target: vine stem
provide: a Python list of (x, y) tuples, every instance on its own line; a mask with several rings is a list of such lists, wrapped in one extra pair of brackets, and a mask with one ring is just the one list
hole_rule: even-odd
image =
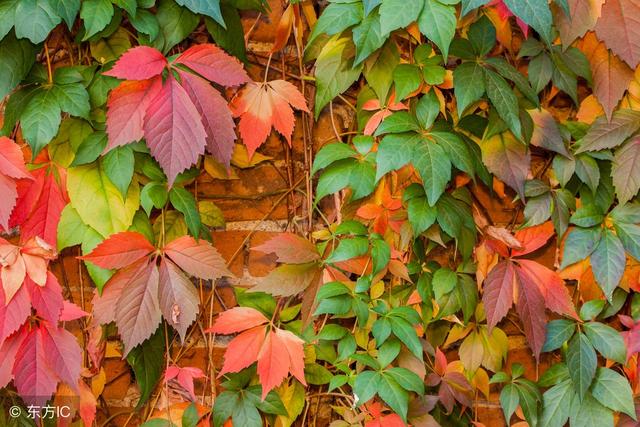
[(53, 81), (52, 70), (51, 60), (50, 58), (48, 45), (46, 41), (45, 41), (44, 45), (44, 49), (46, 58), (48, 73), (48, 81), (50, 85)]

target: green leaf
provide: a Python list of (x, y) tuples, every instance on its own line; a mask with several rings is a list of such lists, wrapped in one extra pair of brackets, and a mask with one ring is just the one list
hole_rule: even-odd
[(591, 256), (591, 264), (594, 275), (597, 281), (608, 300), (611, 300), (613, 292), (618, 285), (622, 277), (626, 263), (624, 248), (619, 238), (611, 231), (611, 230), (604, 228), (602, 237)]
[(426, 37), (437, 45), (446, 61), (450, 44), (455, 34), (457, 20), (456, 19), (456, 12), (454, 7), (443, 3), (437, 0), (425, 0), (423, 8), (418, 20), (419, 29)]
[(192, 33), (200, 21), (200, 18), (185, 7), (181, 7), (174, 0), (161, 0), (156, 13), (157, 18), (160, 30), (158, 37), (152, 40), (152, 45), (166, 54), (173, 46), (179, 43)]
[(202, 226), (200, 217), (194, 196), (182, 187), (173, 187), (169, 193), (169, 200), (175, 209), (184, 214), (185, 220), (190, 232), (194, 237), (199, 238), (200, 230)]
[(471, 44), (476, 55), (482, 57), (488, 54), (492, 50), (496, 43), (496, 31), (494, 26), (490, 20), (484, 14), (479, 19), (470, 26), (467, 36), (469, 41)]
[(331, 373), (328, 369), (321, 365), (315, 363), (313, 364), (306, 364), (304, 370), (305, 376), (305, 380), (310, 384), (317, 385), (321, 385), (328, 384), (331, 380), (333, 375)]
[(437, 211), (436, 207), (430, 206), (425, 196), (409, 199), (407, 208), (408, 218), (410, 223), (416, 236), (425, 231), (435, 223), (437, 216)]
[(89, 99), (89, 95), (85, 87), (80, 83), (71, 83), (73, 84), (55, 85), (52, 87), (51, 91), (59, 106), (62, 111), (70, 114), (70, 115), (89, 119), (90, 108)]
[(391, 316), (390, 315), (389, 320), (392, 332), (418, 359), (422, 360), (422, 356), (423, 350), (415, 330), (409, 322), (403, 319)]
[(66, 248), (73, 246), (79, 245), (83, 242), (85, 233), (88, 231), (89, 227), (83, 222), (75, 209), (69, 203), (62, 211), (57, 231), (57, 250), (61, 251)]
[(137, 13), (137, 9), (138, 5), (136, 0), (112, 0), (112, 3), (123, 9), (127, 12), (130, 17), (132, 16), (135, 17)]
[(359, 23), (363, 20), (364, 13), (362, 4), (358, 2), (350, 3), (331, 3), (325, 8), (315, 24), (307, 42), (308, 46), (321, 34), (333, 35), (338, 34), (350, 27)]
[(380, 141), (376, 158), (377, 165), (376, 178), (376, 182), (384, 175), (391, 171), (399, 169), (409, 163), (413, 156), (414, 148), (422, 138), (417, 134), (402, 133), (404, 134), (387, 135)]
[(474, 62), (464, 62), (455, 68), (453, 73), (454, 85), (454, 91), (457, 102), (457, 107), (458, 117), (462, 117), (463, 112), (466, 108), (480, 99), (485, 92), (484, 81), (482, 67), (478, 64)]
[(523, 21), (537, 31), (546, 43), (550, 45), (553, 40), (553, 21), (550, 9), (547, 0), (504, 0), (505, 4), (509, 10)]
[(147, 402), (160, 378), (165, 364), (164, 358), (165, 350), (165, 339), (162, 327), (160, 327), (151, 337), (132, 349), (127, 356), (127, 361), (134, 371), (136, 382), (140, 389), (140, 398), (135, 408), (140, 408)]
[(521, 138), (522, 132), (519, 114), (519, 108), (517, 99), (513, 92), (512, 88), (506, 82), (503, 77), (488, 69), (484, 68), (483, 70), (486, 93), (501, 119), (506, 123), (517, 138)]
[(92, 164), (68, 169), (67, 186), (72, 206), (76, 209), (83, 222), (96, 230), (104, 237), (128, 229), (139, 206), (139, 186), (135, 180), (131, 184), (125, 200), (123, 200), (119, 190), (109, 180), (103, 167), (99, 164)]
[(337, 247), (325, 261), (329, 263), (335, 263), (361, 256), (367, 253), (369, 249), (369, 243), (367, 237), (355, 237), (341, 240)]
[(196, 427), (199, 419), (198, 411), (194, 403), (192, 403), (184, 410), (182, 418), (182, 427)]
[(434, 131), (429, 134), (435, 141), (440, 146), (445, 150), (452, 164), (461, 171), (465, 172), (472, 177), (475, 175), (475, 170), (474, 163), (472, 159), (472, 155), (467, 144), (455, 133)]
[(108, 0), (84, 0), (81, 7), (80, 14), (84, 24), (85, 32), (82, 40), (85, 41), (87, 40), (101, 31), (110, 23), (114, 13), (113, 4)]
[(575, 331), (575, 323), (565, 319), (558, 319), (550, 321), (547, 325), (546, 340), (542, 351), (547, 352), (555, 350), (559, 348), (572, 337)]
[(577, 154), (589, 151), (596, 151), (616, 147), (624, 142), (630, 136), (640, 128), (640, 111), (622, 109), (614, 112), (610, 121), (603, 115), (596, 118), (586, 135), (582, 139), (579, 146), (575, 152)]
[(603, 405), (617, 412), (624, 412), (636, 421), (636, 413), (632, 391), (627, 379), (613, 370), (603, 367), (598, 367), (596, 375), (591, 391), (592, 396)]
[(394, 30), (407, 27), (411, 23), (416, 21), (423, 7), (423, 1), (415, 1), (407, 2), (403, 0), (386, 0), (382, 2), (379, 10), (380, 14), (381, 29), (383, 34), (388, 34)]
[(464, 16), (471, 11), (482, 6), (486, 5), (491, 0), (463, 0), (461, 1), (462, 5), (462, 9), (461, 16)]
[(546, 87), (552, 78), (554, 66), (549, 56), (545, 54), (541, 54), (531, 59), (529, 66), (528, 78), (535, 92), (538, 93)]
[(54, 27), (58, 25), (61, 21), (61, 17), (57, 14), (55, 9), (49, 0), (21, 0), (9, 8), (14, 6), (15, 14), (14, 20), (15, 30), (15, 34), (18, 39), (27, 38), (36, 45), (45, 40)]
[[(354, 67), (360, 64), (374, 52), (382, 46), (387, 38), (382, 31), (380, 21), (380, 17), (379, 12), (375, 11), (361, 21), (360, 24), (354, 27), (352, 31), (353, 39), (355, 46), (356, 54), (354, 62)], [(397, 97), (399, 101), (401, 98)]]
[(398, 383), (392, 376), (385, 373), (383, 373), (379, 382), (378, 389), (378, 394), (385, 403), (406, 422), (408, 409), (408, 394)]
[(458, 278), (455, 272), (445, 267), (439, 269), (434, 273), (432, 281), (432, 285), (435, 298), (438, 300), (444, 295), (452, 291), (456, 286), (458, 282)]
[(365, 403), (375, 396), (375, 394), (379, 391), (382, 380), (381, 375), (373, 371), (363, 371), (357, 375), (354, 383), (353, 390), (358, 397), (357, 406)]
[(507, 424), (510, 424), (510, 420), (513, 414), (519, 405), (520, 401), (518, 391), (516, 385), (510, 383), (505, 385), (502, 390), (500, 394), (500, 403), (504, 413), (505, 419), (507, 422)]
[(388, 93), (393, 81), (393, 72), (400, 59), (398, 48), (394, 42), (386, 42), (383, 46), (376, 54), (368, 58), (364, 65), (363, 74), (368, 84), (374, 91), (378, 98), (382, 102), (386, 101)]
[(78, 166), (93, 162), (100, 156), (107, 144), (108, 140), (106, 133), (103, 131), (96, 131), (86, 137), (79, 146), (77, 150), (71, 166)]
[(221, 10), (224, 21), (226, 24), (226, 29), (221, 25), (212, 19), (207, 17), (205, 23), (207, 30), (211, 35), (216, 44), (232, 55), (235, 56), (245, 63), (248, 61), (246, 54), (246, 49), (244, 39), (244, 32), (240, 16), (237, 9), (231, 5), (226, 3), (221, 3)]
[(208, 16), (213, 19), (222, 26), (226, 28), (225, 24), (220, 7), (220, 0), (175, 0), (179, 5), (184, 6), (191, 10), (192, 12), (202, 14)]
[(413, 164), (422, 179), (426, 195), (430, 205), (434, 206), (444, 191), (451, 178), (451, 164), (448, 156), (445, 150), (439, 145), (429, 141), (423, 141), (416, 145), (414, 153)]
[(586, 394), (582, 400), (576, 396), (572, 399), (570, 415), (570, 427), (614, 427), (614, 419), (612, 411), (602, 405), (589, 394)]
[(25, 78), (36, 60), (37, 48), (26, 39), (17, 39), (12, 31), (0, 41), (0, 61), (3, 65), (3, 75), (0, 81), (0, 99), (4, 98), (10, 92)]
[(543, 401), (541, 417), (539, 427), (563, 427), (566, 423), (570, 414), (571, 404), (574, 393), (571, 381), (566, 380), (552, 387), (543, 394)]
[(565, 242), (563, 252), (561, 267), (563, 269), (568, 266), (577, 262), (585, 259), (592, 254), (593, 251), (600, 241), (602, 229), (599, 227), (585, 229), (581, 228), (574, 228), (568, 235)]
[(332, 99), (346, 90), (357, 80), (360, 75), (362, 69), (362, 65), (354, 64), (353, 59), (355, 52), (355, 48), (350, 38), (334, 36), (325, 45), (317, 58), (315, 75), (317, 88), (316, 92), (315, 107), (315, 117), (317, 118), (322, 110)]
[(632, 224), (621, 222), (614, 222), (614, 226), (617, 236), (621, 241), (627, 253), (628, 253), (637, 260), (640, 260), (640, 225)]
[(529, 84), (528, 80), (514, 67), (501, 57), (486, 58), (486, 63), (492, 66), (501, 76), (514, 82), (518, 90), (533, 103), (538, 106), (539, 102), (537, 94)]
[(626, 362), (626, 357), (627, 353), (625, 344), (623, 339), (619, 332), (607, 325), (597, 322), (589, 322), (584, 324), (584, 332), (595, 349), (606, 358), (617, 362), (623, 364)]
[(597, 357), (593, 347), (586, 335), (578, 333), (570, 340), (566, 356), (566, 361), (573, 384), (574, 388), (580, 397), (584, 397), (595, 375), (597, 364)]
[(420, 86), (422, 82), (422, 77), (419, 66), (413, 64), (399, 64), (395, 69), (393, 73), (393, 77), (395, 88), (396, 100), (399, 101), (404, 99), (409, 94), (417, 90)]
[(420, 129), (420, 127), (413, 115), (405, 111), (399, 111), (392, 114), (385, 118), (378, 127), (375, 133), (376, 136), (382, 135), (388, 133), (398, 133), (410, 131), (416, 131)]
[[(150, 40), (154, 40), (158, 35), (160, 31), (160, 27), (157, 19), (155, 15), (148, 11), (144, 9), (139, 9), (134, 17), (129, 16), (129, 20), (134, 28), (139, 32), (148, 35)], [(223, 45), (216, 40), (216, 43), (222, 46)]]
[(571, 223), (576, 225), (580, 227), (593, 227), (601, 224), (604, 219), (604, 216), (598, 207), (590, 204), (579, 207), (576, 211), (570, 218)]
[(29, 102), (23, 112), (20, 119), (22, 131), (25, 138), (31, 147), (33, 158), (54, 138), (58, 131), (61, 121), (61, 110), (57, 102), (55, 93), (52, 90), (40, 89)]
[(339, 160), (355, 157), (357, 154), (350, 145), (342, 143), (332, 143), (324, 146), (316, 153), (313, 164), (311, 175), (315, 175), (320, 170)]
[(385, 371), (385, 375), (392, 377), (401, 387), (408, 391), (412, 391), (422, 396), (425, 393), (424, 388), (424, 383), (420, 377), (413, 372), (408, 369), (400, 367), (393, 367)]
[(134, 167), (135, 161), (133, 151), (130, 146), (121, 146), (111, 149), (108, 153), (104, 155), (101, 160), (105, 173), (109, 179), (121, 193), (123, 201), (127, 194), (129, 186), (133, 177)]
[(436, 119), (440, 113), (440, 102), (434, 90), (429, 92), (420, 98), (415, 108), (415, 116), (422, 129), (428, 129), (432, 127)]
[(632, 139), (616, 150), (612, 166), (611, 174), (613, 179), (613, 183), (618, 197), (619, 203), (623, 204), (635, 197), (640, 189), (640, 137)]

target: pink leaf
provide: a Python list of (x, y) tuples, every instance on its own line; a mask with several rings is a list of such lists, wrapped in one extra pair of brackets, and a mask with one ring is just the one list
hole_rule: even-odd
[(184, 88), (178, 84), (174, 77), (170, 74), (159, 93), (152, 99), (145, 116), (143, 125), (145, 138), (152, 155), (160, 164), (167, 175), (170, 187), (177, 175), (197, 162), (199, 155), (203, 154), (206, 143), (206, 133), (200, 117), (196, 108)]
[(206, 330), (206, 332), (209, 332), (221, 334), (230, 334), (235, 333), (261, 325), (270, 321), (259, 311), (249, 307), (234, 307), (219, 314), (213, 327)]
[(109, 139), (107, 150), (139, 140), (144, 137), (144, 132), (143, 128), (145, 115), (151, 100), (155, 98), (160, 91), (162, 86), (162, 79), (158, 77), (150, 80), (140, 81), (124, 81), (117, 87), (110, 92), (107, 105), (108, 109), (106, 121), (107, 132)]
[(71, 321), (76, 320), (90, 315), (75, 304), (64, 299), (63, 303), (63, 307), (60, 316), (59, 321)]
[(186, 390), (194, 401), (196, 400), (194, 388), (194, 379), (201, 378), (205, 378), (205, 374), (199, 368), (191, 367), (181, 367), (174, 365), (167, 367), (165, 375), (165, 381), (176, 379), (179, 384)]
[(54, 372), (49, 366), (47, 350), (45, 349), (43, 341), (43, 332), (42, 327), (30, 329), (17, 351), (13, 370), (14, 374), (14, 383), (19, 394), (28, 405), (43, 406), (56, 390), (57, 382), (57, 378)]
[(515, 276), (515, 269), (511, 261), (506, 260), (496, 265), (489, 273), (484, 284), (483, 303), (484, 303), (489, 331), (505, 316), (513, 304), (513, 296)]
[(203, 240), (197, 241), (192, 236), (182, 236), (172, 241), (164, 247), (164, 253), (183, 270), (190, 275), (207, 280), (215, 280), (223, 276), (232, 277), (232, 273), (228, 270), (225, 261), (215, 248), (208, 242)]
[(92, 303), (94, 319), (100, 324), (106, 324), (116, 320), (116, 309), (117, 303), (125, 288), (132, 286), (132, 283), (139, 279), (139, 277), (148, 266), (148, 260), (142, 259), (123, 269), (119, 270), (108, 280), (103, 289), (101, 296), (96, 288)]
[(118, 60), (113, 68), (102, 74), (126, 80), (145, 80), (160, 75), (168, 63), (163, 54), (159, 51), (151, 47), (145, 46), (138, 46), (127, 50)]
[(26, 335), (26, 329), (23, 328), (20, 332), (12, 335), (4, 341), (0, 341), (0, 354), (2, 354), (3, 363), (0, 363), (0, 388), (5, 388), (14, 377), (13, 370), (17, 352)]
[(159, 305), (165, 319), (173, 328), (177, 330), (183, 342), (185, 338), (188, 327), (195, 321), (199, 310), (199, 299), (198, 294), (194, 285), (174, 263), (164, 257), (160, 263), (159, 274)]
[(135, 347), (151, 336), (161, 321), (161, 313), (158, 301), (158, 269), (155, 263), (149, 262), (127, 285), (126, 290), (117, 301), (115, 313), (116, 321), (120, 335), (124, 344), (124, 352), (125, 356)]
[(544, 298), (546, 307), (552, 311), (562, 315), (567, 315), (579, 320), (578, 314), (577, 314), (568, 290), (563, 280), (557, 273), (534, 261), (523, 259), (516, 260), (521, 267), (517, 272), (519, 276), (528, 275), (528, 281), (537, 285)]
[(92, 263), (104, 269), (121, 269), (148, 255), (155, 249), (145, 236), (138, 232), (125, 231), (111, 235), (96, 247), (88, 254), (78, 258)]
[(228, 344), (226, 349), (223, 367), (219, 373), (218, 377), (230, 372), (237, 372), (253, 364), (257, 359), (259, 355), (266, 337), (266, 328), (262, 325), (243, 332), (236, 337)]
[(179, 71), (183, 86), (202, 118), (206, 134), (207, 150), (222, 164), (229, 167), (236, 137), (235, 130), (235, 124), (228, 106), (227, 102), (218, 91), (211, 86), (207, 81), (193, 74), (185, 72)]
[(305, 239), (292, 233), (280, 233), (263, 244), (253, 247), (252, 250), (256, 250), (265, 253), (274, 253), (277, 257), (277, 261), (283, 263), (297, 264), (306, 263), (318, 260), (320, 256), (315, 247), (312, 243)]
[(57, 230), (62, 211), (68, 202), (68, 197), (64, 185), (58, 182), (55, 175), (51, 172), (42, 171), (45, 175), (42, 191), (32, 212), (21, 226), (21, 241), (23, 242), (37, 236), (41, 238), (54, 248), (57, 244)]
[(9, 220), (17, 202), (18, 195), (16, 182), (10, 178), (1, 174), (0, 175), (0, 200), (4, 201), (0, 205), (0, 229), (9, 230)]
[(26, 320), (31, 313), (31, 306), (28, 292), (25, 287), (21, 287), (11, 300), (7, 303), (4, 296), (4, 292), (0, 289), (0, 342), (1, 342), (15, 332), (20, 326), (24, 324)]
[(241, 63), (235, 58), (229, 55), (219, 48), (212, 44), (202, 44), (192, 46), (180, 55), (174, 62), (185, 65), (209, 80), (224, 86), (234, 86), (251, 81), (250, 80)]
[(22, 178), (32, 179), (24, 164), (24, 156), (18, 145), (12, 140), (3, 136), (0, 139), (0, 175), (4, 175), (7, 177), (17, 179), (24, 179)]
[(55, 275), (49, 271), (47, 275), (45, 286), (39, 286), (29, 279), (25, 282), (31, 298), (31, 303), (38, 315), (53, 324), (58, 323), (63, 306), (63, 301), (62, 290)]
[(91, 389), (84, 381), (81, 380), (78, 382), (79, 390), (80, 403), (79, 408), (79, 414), (85, 426), (92, 426), (95, 419), (96, 411), (97, 401)]
[(82, 365), (82, 351), (75, 337), (69, 332), (62, 328), (54, 327), (41, 328), (42, 337), (48, 365), (57, 375), (60, 379), (77, 392), (78, 392), (78, 382)]

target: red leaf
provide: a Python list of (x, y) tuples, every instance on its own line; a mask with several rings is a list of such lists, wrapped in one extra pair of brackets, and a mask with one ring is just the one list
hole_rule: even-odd
[(546, 307), (552, 311), (562, 315), (567, 315), (579, 320), (569, 292), (562, 279), (557, 273), (534, 261), (523, 259), (516, 260), (521, 268), (518, 269), (518, 276), (527, 275), (529, 281), (536, 284), (544, 298)]
[(14, 377), (13, 370), (17, 352), (26, 335), (26, 331), (23, 327), (20, 332), (14, 334), (5, 340), (0, 340), (0, 354), (2, 354), (3, 363), (0, 364), (0, 388), (5, 388)]
[(161, 90), (151, 101), (147, 109), (143, 126), (145, 139), (153, 157), (157, 160), (167, 175), (169, 186), (173, 184), (176, 176), (197, 162), (199, 155), (203, 154), (206, 143), (206, 134), (199, 113), (183, 87), (179, 85), (174, 76), (170, 73)]
[(159, 304), (163, 315), (169, 324), (177, 330), (183, 342), (185, 338), (188, 327), (195, 321), (198, 313), (199, 303), (199, 298), (195, 286), (174, 263), (167, 259), (163, 258), (160, 264), (159, 273)]
[(9, 230), (9, 220), (15, 207), (18, 196), (17, 186), (14, 180), (4, 175), (0, 174), (0, 200), (4, 201), (0, 205), (0, 230)]
[(39, 286), (31, 280), (27, 279), (25, 283), (31, 298), (31, 303), (38, 316), (43, 318), (52, 324), (56, 324), (59, 321), (63, 306), (63, 301), (62, 290), (55, 275), (50, 270), (47, 274), (47, 279), (44, 286)]
[(174, 365), (167, 367), (165, 374), (165, 381), (176, 379), (179, 384), (186, 390), (194, 401), (196, 400), (194, 388), (194, 379), (201, 378), (205, 378), (205, 375), (201, 369), (193, 367), (181, 367)]
[(268, 241), (260, 245), (253, 247), (252, 250), (256, 250), (267, 254), (274, 253), (277, 257), (277, 261), (283, 263), (299, 264), (311, 262), (320, 259), (320, 256), (312, 243), (305, 239), (292, 233), (281, 233), (272, 238)]
[(87, 255), (78, 257), (78, 258), (92, 263), (104, 269), (120, 269), (129, 265), (148, 255), (155, 249), (142, 233), (126, 231), (111, 235), (108, 239), (104, 240)]
[[(56, 248), (57, 242), (57, 230), (62, 211), (69, 201), (65, 185), (66, 174), (63, 169), (56, 168), (55, 175), (51, 169), (47, 167), (43, 167), (33, 174), (43, 174), (43, 186), (32, 211), (21, 225), (21, 242), (24, 242), (36, 236), (41, 238), (51, 246)], [(56, 175), (60, 177), (60, 182), (56, 179)]]
[(183, 86), (201, 116), (206, 134), (207, 150), (222, 164), (229, 167), (234, 147), (234, 141), (236, 140), (235, 125), (230, 111), (227, 102), (218, 91), (211, 86), (207, 81), (197, 76), (190, 73), (179, 71)]
[(137, 141), (144, 137), (144, 121), (147, 108), (160, 91), (162, 86), (162, 79), (160, 77), (149, 80), (141, 81), (124, 81), (117, 87), (110, 92), (107, 105), (108, 109), (106, 120), (106, 125), (109, 143), (108, 141), (107, 151), (113, 148)]
[(31, 305), (28, 292), (25, 287), (21, 287), (11, 300), (7, 304), (3, 291), (0, 289), (0, 342), (1, 342), (14, 333), (19, 327), (23, 325), (28, 317), (31, 313)]
[(134, 275), (127, 284), (126, 291), (122, 293), (116, 304), (115, 313), (116, 323), (124, 345), (124, 355), (128, 354), (132, 348), (140, 344), (154, 333), (161, 321), (161, 313), (158, 300), (158, 283), (159, 279), (158, 268), (154, 262), (149, 262)]
[(275, 328), (275, 331), (272, 331), (268, 334), (258, 357), (257, 371), (259, 376), (262, 387), (262, 399), (264, 399), (270, 390), (280, 385), (290, 372), (304, 385), (306, 385), (304, 377), (304, 360), (303, 341), (291, 332)]
[(516, 310), (523, 324), (526, 338), (529, 345), (533, 352), (536, 359), (539, 360), (540, 353), (546, 338), (546, 322), (545, 303), (544, 298), (537, 285), (531, 281), (528, 275), (518, 274), (516, 282), (518, 283), (518, 297), (516, 303)]
[(249, 307), (235, 307), (219, 314), (214, 325), (205, 331), (208, 332), (223, 334), (230, 334), (240, 332), (263, 324), (269, 321), (260, 311)]
[(309, 112), (304, 97), (293, 84), (282, 80), (276, 80), (265, 83), (248, 83), (231, 105), (234, 116), (241, 117), (239, 127), (240, 133), (251, 157), (256, 150), (266, 139), (271, 131), (272, 127), (285, 137), (290, 146), (294, 125), (294, 119), (292, 107), (302, 111)]
[(607, 0), (602, 7), (601, 11), (601, 15), (596, 24), (595, 31), (599, 39), (603, 41), (611, 50), (633, 68), (640, 64), (640, 27), (638, 24), (638, 16), (640, 16), (640, 0)]
[(197, 242), (192, 236), (182, 236), (172, 241), (164, 247), (164, 253), (183, 270), (190, 275), (207, 280), (215, 280), (224, 276), (232, 277), (233, 275), (228, 269), (224, 260), (215, 248), (209, 243), (202, 240)]
[(54, 327), (45, 327), (41, 329), (44, 347), (47, 357), (48, 365), (51, 369), (60, 379), (77, 392), (79, 391), (77, 386), (82, 366), (82, 351), (77, 342), (76, 338), (69, 332), (62, 328)]
[(64, 299), (63, 303), (63, 307), (60, 316), (59, 321), (71, 321), (76, 320), (89, 315), (90, 314), (83, 310), (75, 304)]
[(513, 304), (515, 269), (511, 261), (506, 260), (497, 264), (489, 273), (484, 283), (483, 301), (487, 319), (487, 324), (490, 332), (507, 313)]
[(143, 270), (147, 267), (148, 261), (143, 258), (137, 262), (123, 269), (117, 271), (106, 283), (101, 296), (96, 288), (92, 303), (94, 319), (100, 324), (106, 324), (116, 320), (115, 313), (118, 300), (122, 294), (124, 289), (130, 285), (133, 281), (137, 280)]
[(79, 395), (80, 399), (79, 410), (79, 414), (85, 426), (92, 426), (95, 419), (97, 402), (96, 398), (91, 390), (84, 381), (80, 380), (78, 383), (79, 387)]
[(209, 80), (224, 86), (236, 86), (250, 81), (241, 63), (235, 58), (227, 54), (223, 50), (212, 44), (202, 44), (192, 46), (180, 55), (175, 61), (175, 63), (185, 65)]
[(218, 376), (220, 377), (226, 373), (238, 372), (253, 364), (257, 360), (266, 337), (266, 326), (258, 326), (243, 332), (231, 340), (228, 345), (225, 354), (223, 366)]
[(125, 80), (145, 80), (160, 75), (168, 63), (166, 59), (162, 53), (154, 48), (146, 46), (137, 46), (126, 51), (118, 60), (111, 70), (103, 73), (105, 75)]
[(12, 140), (3, 136), (0, 139), (0, 174), (10, 178), (19, 179), (32, 179), (24, 164), (24, 158), (19, 146)]
[(14, 383), (19, 394), (28, 405), (43, 406), (56, 390), (57, 382), (57, 378), (54, 372), (50, 367), (48, 361), (49, 356), (44, 346), (42, 326), (39, 328), (33, 328), (28, 332), (17, 351), (13, 370), (14, 374)]
[(42, 169), (38, 169), (33, 172), (34, 181), (24, 180), (17, 181), (17, 187), (18, 199), (15, 207), (11, 215), (9, 223), (9, 227), (14, 227), (22, 224), (32, 212), (37, 203), (45, 183), (45, 177), (46, 175)]
[(554, 229), (553, 225), (550, 221), (539, 225), (522, 229), (515, 233), (515, 237), (521, 244), (523, 248), (522, 250), (513, 250), (511, 254), (513, 256), (521, 256), (535, 251), (545, 245), (550, 238), (554, 235)]

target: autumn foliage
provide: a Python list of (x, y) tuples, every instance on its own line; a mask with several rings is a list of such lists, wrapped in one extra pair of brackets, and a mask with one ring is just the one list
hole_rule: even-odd
[[(632, 426), (638, 424), (640, 379), (640, 0), (73, 0), (0, 0), (0, 425), (225, 427), (356, 426)], [(107, 359), (114, 360), (135, 383), (125, 411), (116, 412), (106, 390), (121, 377), (111, 375)], [(258, 209), (262, 220), (226, 223), (218, 199)], [(243, 261), (257, 259), (270, 266), (258, 276)], [(205, 349), (203, 360), (193, 357), (193, 350)], [(286, 188), (276, 188), (274, 176), (282, 178)], [(50, 406), (69, 410), (47, 415)]]

